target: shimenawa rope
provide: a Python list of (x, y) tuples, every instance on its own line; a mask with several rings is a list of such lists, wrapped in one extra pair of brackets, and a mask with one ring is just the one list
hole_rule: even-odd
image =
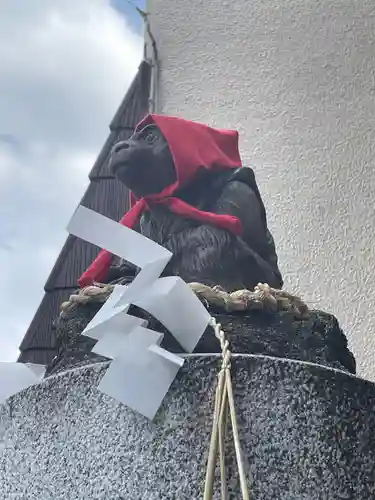
[[(284, 290), (275, 289), (264, 283), (259, 283), (252, 291), (244, 289), (228, 293), (220, 287), (211, 287), (204, 284), (194, 282), (189, 284), (195, 294), (211, 305), (228, 312), (240, 311), (261, 310), (275, 313), (279, 311), (290, 312), (298, 319), (303, 319), (309, 317), (309, 311), (307, 305), (298, 297), (289, 293)], [(97, 283), (78, 291), (74, 294), (70, 295), (69, 300), (61, 304), (60, 315), (63, 316), (73, 309), (79, 304), (95, 303), (101, 303), (105, 302), (112, 292), (115, 285), (111, 284), (106, 284)]]

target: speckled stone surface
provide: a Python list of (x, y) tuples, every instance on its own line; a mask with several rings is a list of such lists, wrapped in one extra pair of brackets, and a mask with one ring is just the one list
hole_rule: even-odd
[[(45, 379), (40, 385), (27, 389), (0, 407), (0, 495), (2, 500), (78, 500), (101, 499), (112, 500), (201, 499), (205, 467), (212, 420), (213, 399), (219, 360), (213, 356), (199, 356), (187, 360), (169, 392), (153, 424), (95, 389), (108, 364), (103, 363), (77, 368)], [(375, 386), (371, 383), (340, 371), (308, 363), (257, 356), (238, 355), (233, 363), (233, 374), (240, 431), (252, 500), (317, 500), (370, 499), (375, 497)], [(238, 481), (233, 462), (233, 448), (228, 442), (228, 452), (231, 498), (239, 499)]]

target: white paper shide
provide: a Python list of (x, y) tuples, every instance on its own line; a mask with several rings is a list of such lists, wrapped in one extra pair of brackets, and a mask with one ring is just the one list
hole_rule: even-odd
[(172, 383), (183, 363), (183, 358), (171, 353), (160, 347), (164, 335), (147, 328), (147, 322), (128, 314), (129, 307), (133, 304), (147, 311), (167, 328), (187, 353), (191, 353), (208, 325), (210, 318), (209, 314), (187, 284), (179, 277), (159, 277), (172, 256), (170, 252), (146, 237), (83, 206), (79, 206), (67, 228), (70, 233), (112, 253), (135, 265), (141, 269), (131, 284), (127, 286), (117, 285), (111, 296), (84, 330), (83, 334), (98, 340), (92, 351), (113, 360), (99, 385), (100, 390), (150, 419), (153, 419)]

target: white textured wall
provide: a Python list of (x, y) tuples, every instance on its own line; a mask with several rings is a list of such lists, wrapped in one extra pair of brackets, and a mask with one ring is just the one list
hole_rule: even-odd
[(241, 150), (244, 163), (253, 167), (266, 204), (270, 225), (275, 237), (287, 288), (299, 292), (312, 304), (336, 314), (348, 335), (358, 361), (360, 375), (375, 379), (375, 107), (375, 4), (373, 0), (198, 0), (149, 0), (153, 32), (158, 45), (161, 62), (160, 101), (163, 112), (201, 121), (220, 127), (237, 128), (241, 135)]

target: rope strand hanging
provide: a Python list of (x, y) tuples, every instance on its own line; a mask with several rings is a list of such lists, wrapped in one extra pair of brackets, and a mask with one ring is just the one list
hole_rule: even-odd
[(239, 475), (242, 498), (244, 500), (250, 500), (247, 484), (243, 461), (237, 421), (230, 368), (231, 368), (231, 352), (229, 348), (229, 343), (225, 336), (220, 324), (216, 322), (215, 318), (211, 318), (210, 324), (214, 330), (215, 336), (219, 339), (222, 351), (222, 365), (218, 377), (218, 382), (216, 390), (213, 424), (209, 451), (206, 474), (204, 495), (203, 500), (211, 500), (213, 497), (213, 491), (218, 447), (219, 449), (221, 487), (221, 496), (222, 500), (227, 500), (228, 497), (227, 492), (225, 462), (225, 451), (224, 440), (227, 427), (228, 408), (231, 423), (237, 464)]

